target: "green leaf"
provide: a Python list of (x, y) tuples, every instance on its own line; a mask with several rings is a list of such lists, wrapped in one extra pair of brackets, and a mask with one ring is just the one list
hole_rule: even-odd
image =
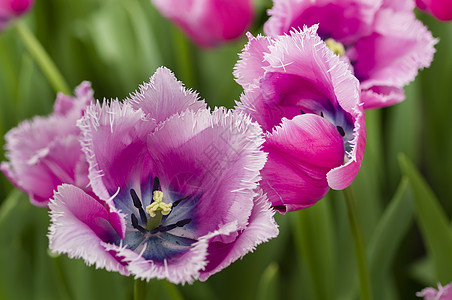
[(432, 258), (436, 274), (438, 279), (441, 283), (446, 284), (452, 281), (452, 232), (449, 226), (449, 221), (438, 200), (428, 185), (410, 161), (403, 154), (399, 154), (399, 162), (403, 172), (409, 179), (415, 195), (416, 211), (417, 221), (421, 230), (421, 233), (426, 244), (428, 254)]
[(376, 287), (383, 287), (390, 273), (391, 267), (400, 245), (402, 241), (409, 229), (413, 221), (414, 213), (414, 207), (409, 187), (409, 183), (407, 178), (402, 178), (395, 195), (386, 209), (377, 226), (368, 247), (369, 267), (370, 271), (371, 281), (374, 287), (373, 289), (374, 299), (384, 299), (384, 290)]

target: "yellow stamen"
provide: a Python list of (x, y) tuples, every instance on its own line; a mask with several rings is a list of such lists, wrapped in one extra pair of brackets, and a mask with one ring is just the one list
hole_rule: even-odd
[(325, 42), (328, 48), (333, 51), (336, 55), (343, 56), (345, 53), (345, 49), (342, 43), (338, 42), (335, 40), (331, 38), (328, 38)]
[(154, 191), (153, 196), (153, 200), (154, 200), (151, 204), (146, 207), (146, 211), (150, 216), (151, 217), (155, 217), (156, 215), (155, 211), (161, 211), (162, 216), (163, 215), (168, 215), (171, 211), (172, 203), (167, 204), (163, 202), (163, 193), (160, 191)]

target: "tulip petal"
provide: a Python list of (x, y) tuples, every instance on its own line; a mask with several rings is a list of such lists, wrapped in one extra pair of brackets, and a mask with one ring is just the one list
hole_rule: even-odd
[(309, 207), (314, 204), (328, 192), (329, 188), (326, 175), (330, 170), (342, 165), (345, 154), (343, 140), (337, 129), (329, 122), (322, 117), (311, 114), (297, 116), (291, 120), (283, 119), (282, 125), (269, 134), (264, 145), (264, 151), (269, 153), (268, 161), (262, 172), (263, 179), (261, 185), (272, 201), (274, 207), (283, 212)]
[(100, 203), (77, 187), (68, 185), (61, 185), (49, 205), (51, 221), (49, 232), (50, 249), (54, 252), (59, 253), (66, 253), (72, 258), (83, 258), (88, 265), (96, 264), (96, 268), (104, 268), (110, 271), (117, 271), (124, 275), (129, 275), (128, 271), (117, 257), (113, 254), (105, 251), (103, 243), (115, 240), (123, 234), (123, 223), (120, 216), (115, 212), (111, 212)]

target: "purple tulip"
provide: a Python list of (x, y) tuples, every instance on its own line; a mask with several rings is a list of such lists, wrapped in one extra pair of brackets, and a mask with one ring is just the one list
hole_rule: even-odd
[(151, 0), (163, 15), (173, 21), (179, 26), (199, 45), (205, 47), (212, 47), (224, 42), (235, 39), (242, 35), (250, 25), (253, 19), (253, 7), (252, 0)]
[(35, 0), (0, 0), (0, 30), (4, 29), (12, 19), (16, 18), (24, 14), (29, 11), (33, 4)]
[(452, 19), (452, 1), (448, 0), (416, 0), (416, 4), (418, 8), (422, 10), (432, 14), (433, 16), (439, 20), (444, 21), (451, 21)]
[(77, 119), (81, 117), (89, 103), (94, 101), (90, 82), (83, 82), (75, 89), (75, 98), (59, 93), (54, 106), (54, 112), (47, 117), (35, 117), (30, 121), (25, 121), (9, 131), (6, 135), (6, 156), (10, 161), (0, 163), (0, 169), (13, 184), (28, 194), (32, 203), (38, 206), (47, 206), (49, 201), (58, 185), (65, 183), (72, 184), (88, 191), (88, 165), (81, 149), (79, 140), (80, 131), (76, 124)]
[(430, 66), (435, 51), (434, 46), (437, 42), (423, 24), (417, 20), (413, 12), (414, 2), (409, 0), (396, 1), (386, 0), (382, 1), (366, 0), (343, 0), (339, 1), (325, 0), (274, 0), (274, 6), (269, 12), (271, 17), (264, 27), (266, 34), (270, 36), (275, 36), (289, 32), (293, 28), (300, 28), (307, 25), (319, 24), (319, 34), (335, 52), (350, 62), (355, 76), (359, 79), (362, 92), (362, 99), (365, 109), (381, 107), (392, 105), (405, 99), (403, 87), (416, 78), (418, 70)]
[(435, 288), (429, 287), (424, 289), (420, 292), (416, 293), (416, 296), (420, 297), (424, 297), (425, 300), (452, 300), (452, 284), (449, 284), (443, 287), (439, 282), (438, 285), (438, 290), (433, 289)]
[(197, 94), (185, 90), (168, 69), (160, 68), (147, 84), (123, 103), (114, 100), (109, 103), (91, 105), (79, 123), (83, 136), (83, 149), (89, 159), (89, 177), (95, 196), (91, 196), (73, 185), (61, 185), (51, 202), (50, 249), (58, 253), (66, 253), (71, 257), (82, 257), (88, 264), (147, 280), (153, 278), (166, 279), (174, 283), (192, 282), (196, 279), (205, 280), (255, 248), (259, 244), (277, 236), (278, 230), (267, 197), (258, 189), (259, 173), (265, 163), (266, 155), (261, 149), (263, 141), (261, 128), (243, 113), (229, 112), (221, 108), (210, 112), (205, 103), (197, 100)]
[(352, 183), (361, 165), (366, 141), (366, 133), (363, 109), (359, 94), (359, 83), (349, 70), (349, 65), (343, 62), (325, 45), (317, 34), (317, 25), (300, 31), (293, 31), (288, 35), (282, 35), (275, 38), (249, 35), (249, 42), (245, 47), (234, 73), (238, 83), (242, 85), (245, 90), (237, 109), (250, 114), (264, 129), (266, 139), (263, 150), (269, 153), (268, 161), (262, 171), (261, 185), (275, 208), (281, 212), (297, 210), (311, 206), (324, 196), (330, 188), (343, 189)]

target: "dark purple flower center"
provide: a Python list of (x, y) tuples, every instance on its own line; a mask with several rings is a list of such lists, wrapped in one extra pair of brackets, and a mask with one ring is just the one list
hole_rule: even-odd
[(121, 244), (127, 248), (141, 254), (145, 259), (157, 261), (162, 261), (169, 258), (187, 251), (192, 244), (197, 241), (195, 229), (195, 225), (193, 221), (193, 209), (196, 205), (197, 197), (193, 196), (175, 197), (170, 197), (170, 193), (166, 193), (165, 199), (168, 203), (163, 202), (163, 193), (160, 189), (160, 183), (158, 177), (154, 177), (152, 189), (141, 186), (140, 197), (134, 188), (128, 189), (128, 193), (123, 192), (116, 197), (114, 201), (117, 206), (122, 212), (126, 214), (126, 231), (124, 239), (117, 241), (117, 244)]
[[(161, 232), (166, 232), (178, 227), (182, 227), (190, 223), (193, 220), (190, 218), (184, 219), (176, 222), (176, 223), (164, 226), (159, 224), (162, 220), (163, 216), (167, 217), (171, 212), (181, 201), (185, 200), (189, 197), (187, 196), (179, 199), (172, 203), (172, 208), (169, 214), (160, 216), (160, 218), (157, 223), (158, 227), (152, 226), (157, 222), (152, 222), (151, 218), (158, 218), (158, 216), (148, 218), (146, 213), (144, 209), (143, 210), (143, 205), (141, 200), (134, 189), (130, 189), (130, 193), (134, 206), (138, 209), (140, 217), (141, 223), (146, 224), (146, 227), (141, 226), (138, 219), (134, 213), (131, 214), (131, 222), (133, 227), (139, 231), (144, 234), (155, 234)], [(159, 190), (159, 181), (158, 177), (154, 177), (153, 193)], [(154, 200), (152, 200), (151, 203), (152, 204)]]

